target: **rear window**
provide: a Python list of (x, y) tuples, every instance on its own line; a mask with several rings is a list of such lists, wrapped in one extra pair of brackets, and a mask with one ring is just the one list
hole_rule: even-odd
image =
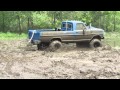
[(68, 23), (67, 24), (63, 24), (62, 28), (63, 27), (64, 28), (68, 27), (66, 28), (72, 28), (72, 24)]

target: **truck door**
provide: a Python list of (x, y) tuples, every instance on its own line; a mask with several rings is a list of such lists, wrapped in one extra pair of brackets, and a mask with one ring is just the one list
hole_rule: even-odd
[(90, 30), (87, 30), (86, 26), (82, 23), (78, 23), (76, 24), (75, 37), (75, 41), (77, 41), (86, 40), (90, 38), (90, 35), (89, 37), (90, 33)]
[(77, 23), (76, 25), (75, 36), (75, 40), (77, 40), (77, 41), (85, 38), (84, 33), (85, 35), (85, 31), (82, 31), (85, 29), (85, 25), (84, 27), (83, 23)]
[(77, 23), (76, 25), (75, 36), (75, 40), (78, 41), (82, 40), (86, 40), (90, 39), (90, 29), (89, 31), (83, 23)]

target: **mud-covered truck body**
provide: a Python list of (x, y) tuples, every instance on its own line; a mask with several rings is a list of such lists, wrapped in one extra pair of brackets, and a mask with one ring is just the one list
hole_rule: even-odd
[(61, 29), (47, 29), (33, 30), (29, 30), (28, 34), (31, 41), (30, 41), (33, 45), (37, 45), (38, 49), (43, 49), (49, 47), (53, 49), (61, 47), (62, 43), (76, 43), (77, 46), (80, 46), (83, 42), (87, 42), (90, 47), (98, 47), (102, 45), (101, 43), (101, 39), (104, 39), (104, 30), (102, 29), (89, 26), (86, 26), (83, 22), (79, 21), (63, 21), (61, 25)]

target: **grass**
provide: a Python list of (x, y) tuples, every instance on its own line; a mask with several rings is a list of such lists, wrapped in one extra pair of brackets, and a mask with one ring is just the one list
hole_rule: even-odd
[[(106, 32), (104, 41), (110, 45), (114, 47), (120, 47), (120, 32)], [(21, 35), (13, 33), (7, 32), (8, 33), (4, 33), (0, 32), (0, 40), (14, 40), (27, 39), (28, 35), (23, 33)]]
[(120, 47), (120, 32), (106, 32), (105, 36), (105, 40), (104, 41), (110, 45), (114, 47)]
[(27, 38), (27, 34), (22, 33), (21, 35), (14, 33), (9, 33), (11, 32), (4, 33), (0, 32), (0, 40), (15, 40), (26, 39)]

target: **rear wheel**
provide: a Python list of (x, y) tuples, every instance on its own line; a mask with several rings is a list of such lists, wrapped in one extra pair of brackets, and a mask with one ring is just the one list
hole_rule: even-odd
[(44, 50), (48, 48), (49, 46), (49, 44), (47, 43), (39, 43), (41, 44), (37, 44), (38, 51), (39, 50)]
[(49, 47), (50, 47), (51, 52), (52, 51), (55, 51), (61, 48), (62, 47), (62, 43), (59, 41), (57, 40), (55, 40), (51, 42)]
[(100, 40), (98, 39), (93, 39), (90, 43), (90, 47), (93, 48), (103, 47), (102, 46), (102, 44)]

